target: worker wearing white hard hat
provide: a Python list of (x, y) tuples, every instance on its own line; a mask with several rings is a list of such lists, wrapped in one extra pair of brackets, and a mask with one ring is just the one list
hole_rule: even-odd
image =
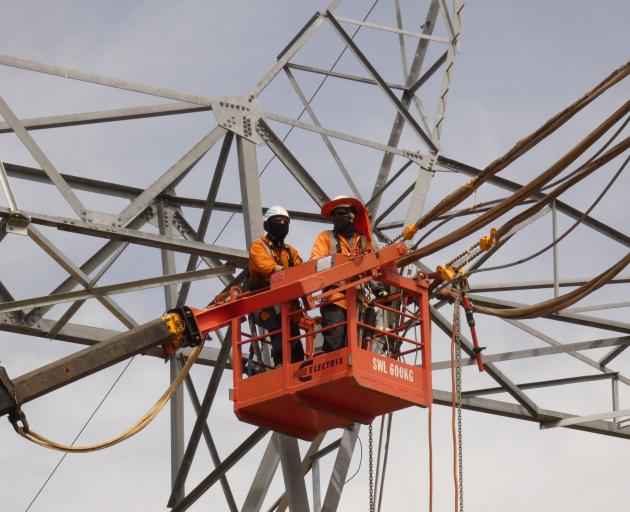
[[(296, 249), (284, 241), (289, 232), (290, 216), (286, 209), (281, 206), (271, 206), (265, 213), (263, 217), (263, 226), (266, 233), (251, 244), (249, 251), (249, 289), (254, 290), (268, 286), (271, 274), (302, 263), (302, 259)], [(281, 328), (280, 307), (271, 307), (257, 312), (254, 316), (256, 322), (270, 332)], [(271, 336), (272, 356), (275, 366), (280, 366), (282, 362), (282, 335), (279, 333)], [(297, 341), (291, 344), (292, 362), (300, 361), (305, 357), (301, 342)], [(296, 324), (291, 323), (291, 336), (300, 335)]]

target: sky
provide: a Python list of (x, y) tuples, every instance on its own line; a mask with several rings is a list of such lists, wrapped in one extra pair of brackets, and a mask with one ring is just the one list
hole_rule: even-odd
[[(214, 97), (246, 94), (272, 66), (278, 54), (316, 10), (326, 9), (325, 1), (292, 2), (287, 0), (150, 2), (0, 2), (0, 53)], [(486, 2), (466, 4), (441, 143), (441, 154), (482, 168), (627, 61), (630, 44), (627, 28), (630, 4), (622, 1)], [(623, 471), (630, 451), (628, 441), (566, 429), (539, 430), (534, 423), (464, 411), (465, 506), (470, 510), (501, 511), (622, 508), (630, 498)], [(33, 132), (33, 137), (60, 171), (140, 187), (147, 186), (214, 126), (214, 116), (208, 112), (185, 116)], [(31, 507), (32, 511), (164, 509), (170, 490), (168, 411), (164, 411), (147, 429), (127, 442), (99, 453), (67, 456)], [(0, 95), (20, 118), (161, 103), (160, 99), (0, 66)], [(394, 415), (383, 510), (427, 510), (427, 411), (412, 408)], [(77, 442), (87, 444), (114, 436), (138, 419), (168, 385), (168, 367), (156, 358), (136, 357)], [(33, 429), (53, 439), (71, 442), (126, 365), (122, 363), (26, 405), (25, 410)], [(384, 143), (394, 120), (391, 107), (376, 89), (347, 87), (331, 80), (322, 87), (313, 103), (323, 125)], [(0, 424), (0, 509), (24, 511), (60, 459), (60, 454), (31, 444), (15, 435), (8, 421)], [(545, 169), (627, 99), (627, 80), (607, 93), (502, 175), (523, 184)], [(12, 234), (0, 243), (0, 279), (17, 299), (48, 294), (65, 274), (27, 238)], [(583, 226), (559, 248), (562, 279), (597, 274), (627, 251)], [(0, 362), (13, 378), (77, 350), (78, 345), (0, 332)], [(610, 383), (601, 382), (532, 391), (529, 395), (543, 407), (584, 415), (611, 410)], [(452, 510), (450, 409), (435, 407), (433, 429), (434, 511)], [(317, 136), (294, 131), (286, 142), (330, 196), (350, 192)], [(317, 208), (278, 162), (272, 162), (261, 178), (263, 204), (317, 212)], [(252, 431), (235, 420), (227, 396), (232, 374), (225, 375), (208, 422), (224, 458)], [(498, 365), (517, 382), (586, 374), (592, 370), (563, 355)], [(402, 83), (396, 36), (361, 29), (356, 40), (387, 80)], [(103, 278), (103, 285), (161, 274), (158, 250), (130, 247)], [(477, 328), (490, 353), (540, 346), (541, 342), (498, 320), (480, 317)], [(11, 180), (18, 203), (25, 210), (72, 216), (70, 209), (50, 186)], [(346, 485), (339, 510), (361, 510), (367, 508), (367, 430), (364, 426), (349, 471), (358, 475)], [(369, 197), (380, 160), (380, 152), (334, 142), (364, 197)], [(624, 173), (592, 215), (623, 233), (630, 233), (623, 192), (630, 184)], [(496, 257), (496, 263), (511, 261), (544, 245), (552, 236), (549, 216), (527, 228)], [(329, 68), (343, 47), (325, 25), (296, 57), (296, 62)], [(116, 296), (116, 301), (141, 322), (163, 314), (163, 290)], [(295, 117), (302, 108), (286, 81), (277, 80), (259, 98), (264, 110)], [(535, 263), (478, 277), (480, 283), (552, 278), (551, 256), (547, 254)], [(242, 503), (266, 444), (266, 439), (227, 475), (238, 502)], [(179, 195), (204, 198), (218, 150), (218, 144), (177, 189)], [(77, 264), (99, 247), (102, 241), (41, 228)], [(228, 214), (214, 214), (207, 239), (223, 246), (245, 248), (241, 225), (237, 216), (222, 233)], [(610, 335), (601, 331), (543, 320), (529, 324), (566, 343)], [(568, 193), (566, 201), (585, 210), (618, 167), (619, 162)], [(36, 166), (32, 158), (11, 133), (0, 135), (0, 161)], [(74, 321), (116, 330), (122, 326), (95, 301), (89, 301)], [(426, 205), (432, 205), (467, 178), (439, 172), (433, 179)], [(289, 239), (304, 256), (321, 225), (295, 222)], [(235, 157), (231, 157), (218, 199), (240, 202)], [(80, 193), (89, 209), (114, 212), (126, 206), (125, 200)], [(578, 305), (626, 300), (629, 285), (615, 285), (599, 292)], [(220, 487), (215, 485), (191, 510), (225, 510)], [(395, 25), (393, 1), (379, 0), (368, 21)], [(213, 469), (203, 445), (196, 455), (189, 482), (196, 483)], [(194, 283), (189, 304), (205, 305), (218, 287), (214, 282)], [(403, 0), (402, 11), (410, 16), (407, 29), (416, 30), (428, 4)], [(362, 19), (373, 1), (346, 1), (338, 14)], [(491, 386), (493, 381), (470, 366), (464, 373), (465, 389)], [(550, 297), (548, 290), (495, 295), (510, 300), (533, 302)], [(415, 165), (382, 199), (387, 205), (415, 179)], [(476, 240), (470, 238), (424, 262), (436, 266)], [(434, 328), (434, 360), (448, 359), (447, 339)], [(362, 68), (346, 53), (335, 69), (364, 75)], [(201, 394), (212, 372), (202, 366), (191, 373)], [(309, 98), (320, 80), (295, 72)], [(503, 194), (490, 186), (480, 189), (473, 200), (481, 202)], [(409, 130), (404, 132), (401, 146), (426, 151)], [(627, 308), (596, 313), (609, 319), (626, 320)], [(268, 507), (283, 485), (278, 471), (266, 502)], [(435, 386), (448, 390), (448, 374), (436, 371)], [(431, 95), (440, 83), (427, 83), (427, 110), (435, 111)], [(625, 352), (611, 367), (624, 372), (630, 360)], [(258, 149), (260, 168), (270, 159), (269, 150)], [(400, 220), (406, 208), (403, 203), (386, 220)], [(186, 432), (192, 428), (193, 410), (186, 404)], [(331, 462), (322, 466), (322, 487), (326, 486)], [(621, 408), (629, 408), (627, 392), (622, 388)], [(567, 228), (571, 221), (559, 215), (559, 230)], [(271, 126), (282, 137), (288, 129), (277, 123)], [(49, 317), (58, 318), (65, 308), (55, 307)], [(186, 210), (195, 225), (200, 213)], [(182, 271), (186, 260), (178, 257), (178, 270)], [(606, 351), (587, 353), (596, 359)]]

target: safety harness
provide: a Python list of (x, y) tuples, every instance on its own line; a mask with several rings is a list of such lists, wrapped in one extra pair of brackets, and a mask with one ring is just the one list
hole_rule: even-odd
[[(331, 230), (327, 231), (329, 238), (329, 254), (332, 255), (336, 253), (342, 253), (341, 246), (340, 238), (339, 234)], [(359, 247), (356, 246), (355, 238), (353, 232), (353, 245), (350, 249), (352, 250), (357, 248), (359, 249), (363, 249), (367, 247), (367, 240), (366, 235), (360, 234), (359, 241)], [(332, 249), (335, 248), (335, 250)]]

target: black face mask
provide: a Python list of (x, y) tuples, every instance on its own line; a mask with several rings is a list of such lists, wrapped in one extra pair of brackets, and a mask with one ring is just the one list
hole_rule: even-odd
[(283, 244), (284, 240), (287, 235), (289, 231), (289, 223), (267, 222), (267, 228), (268, 234), (272, 241), (279, 244)]
[(332, 218), (333, 222), (334, 231), (343, 235), (346, 236), (352, 235), (355, 231), (354, 220), (351, 215), (339, 215)]

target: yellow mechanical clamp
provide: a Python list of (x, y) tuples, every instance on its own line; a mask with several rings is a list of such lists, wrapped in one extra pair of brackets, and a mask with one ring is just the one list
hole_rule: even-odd
[(415, 223), (411, 225), (405, 226), (403, 230), (403, 235), (402, 235), (404, 240), (408, 240), (412, 239), (416, 232), (417, 232), (418, 228)]
[(173, 336), (171, 340), (175, 349), (179, 348), (181, 345), (184, 337), (184, 333), (186, 329), (185, 323), (178, 313), (168, 313), (164, 315), (163, 314), (162, 319)]
[(497, 231), (495, 227), (490, 230), (490, 234), (483, 237), (479, 240), (479, 247), (481, 251), (486, 251), (493, 247), (497, 242), (496, 233)]
[(441, 280), (446, 281), (451, 281), (456, 277), (458, 272), (450, 265), (444, 266), (437, 266), (436, 271), (439, 275)]

